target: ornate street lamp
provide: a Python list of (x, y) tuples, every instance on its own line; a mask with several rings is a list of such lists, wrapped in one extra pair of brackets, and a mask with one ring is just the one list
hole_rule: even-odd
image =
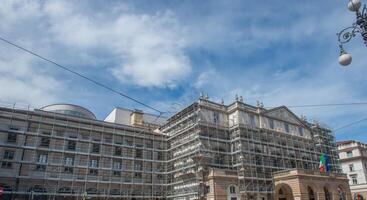
[(365, 45), (367, 45), (367, 10), (366, 5), (364, 5), (362, 11), (360, 11), (361, 5), (361, 0), (349, 0), (348, 4), (348, 8), (351, 12), (355, 12), (356, 14), (356, 20), (352, 25), (352, 26), (346, 28), (337, 33), (339, 44), (340, 49), (339, 64), (343, 66), (347, 66), (348, 65), (352, 62), (352, 58), (351, 55), (346, 52), (343, 47), (344, 44), (349, 42), (351, 39), (355, 37), (357, 33), (360, 33), (364, 41)]

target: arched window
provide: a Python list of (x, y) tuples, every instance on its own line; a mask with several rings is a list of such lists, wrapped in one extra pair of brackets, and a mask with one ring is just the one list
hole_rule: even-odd
[(338, 186), (337, 191), (338, 189), (338, 192), (339, 200), (345, 200), (346, 198), (345, 199), (345, 194), (342, 188), (340, 187), (342, 186)]
[(331, 200), (332, 196), (329, 191), (325, 186), (324, 189), (325, 200)]
[(236, 187), (234, 186), (230, 186), (229, 190), (230, 188), (230, 193), (232, 194), (236, 194)]
[(309, 200), (315, 200), (315, 196), (314, 192), (310, 186), (309, 185), (307, 189), (308, 191)]

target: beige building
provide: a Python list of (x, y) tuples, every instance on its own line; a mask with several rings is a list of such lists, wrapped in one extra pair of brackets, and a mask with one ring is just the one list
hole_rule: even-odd
[(260, 103), (256, 106), (245, 104), (241, 98), (236, 98), (234, 102), (228, 105), (213, 102), (202, 97), (168, 119), (164, 119), (135, 110), (130, 110), (118, 108), (109, 114), (105, 120), (99, 120), (89, 111), (79, 106), (65, 104), (48, 106), (36, 110), (0, 107), (0, 155), (1, 160), (0, 183), (6, 190), (6, 198), (27, 199), (79, 199), (84, 196), (95, 199), (161, 199), (184, 200), (207, 199), (220, 200), (257, 199), (261, 200), (274, 199), (274, 180), (272, 175), (278, 171), (295, 168), (318, 170), (320, 153), (325, 153), (329, 158), (331, 172), (340, 172), (335, 146), (334, 137), (329, 129), (316, 123), (310, 123), (298, 117), (284, 106), (266, 110)]
[(296, 169), (298, 170), (288, 170), (274, 173), (275, 195), (275, 199), (278, 200), (334, 200), (352, 200), (347, 177), (345, 174), (326, 173), (322, 173), (315, 171), (311, 171)]
[(340, 162), (341, 164), (343, 173), (347, 174), (352, 194), (354, 195), (358, 194), (362, 195), (366, 200), (367, 196), (367, 145), (363, 143), (357, 141), (351, 140), (343, 141), (337, 142), (339, 153)]

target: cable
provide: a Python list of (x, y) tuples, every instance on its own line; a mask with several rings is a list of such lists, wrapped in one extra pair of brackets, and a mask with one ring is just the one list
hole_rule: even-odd
[(0, 40), (28, 53), (35, 56), (56, 66), (73, 74), (91, 82), (95, 84), (112, 92), (121, 96), (137, 103), (157, 112), (161, 115), (166, 112), (163, 112), (136, 99), (118, 91), (104, 84), (90, 78), (67, 67), (57, 63), (34, 52), (18, 45), (5, 39), (0, 36)]
[(366, 118), (361, 119), (357, 121), (352, 122), (337, 128), (333, 130), (335, 132), (341, 129), (343, 129), (359, 123), (367, 120), (367, 116)]
[[(311, 107), (323, 107), (340, 106), (348, 106), (363, 105), (367, 105), (367, 102), (354, 102), (350, 103), (337, 103), (321, 104), (317, 104), (295, 105), (286, 106), (286, 107), (290, 108), (294, 108)], [(265, 107), (268, 108), (277, 108), (275, 107)]]

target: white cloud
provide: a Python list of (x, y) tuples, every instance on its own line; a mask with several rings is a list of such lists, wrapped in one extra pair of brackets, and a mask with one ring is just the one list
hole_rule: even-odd
[(50, 18), (51, 25), (50, 30), (58, 41), (63, 43), (81, 48), (103, 48), (115, 55), (119, 55), (121, 65), (117, 66), (110, 70), (115, 77), (123, 83), (147, 87), (174, 87), (181, 81), (191, 72), (191, 68), (189, 59), (184, 52), (186, 45), (181, 32), (180, 27), (173, 14), (169, 12), (157, 13), (155, 15), (135, 14), (125, 11), (118, 16), (107, 20), (105, 16), (92, 17), (74, 12), (72, 5), (62, 2), (50, 2), (45, 5), (45, 12)]

